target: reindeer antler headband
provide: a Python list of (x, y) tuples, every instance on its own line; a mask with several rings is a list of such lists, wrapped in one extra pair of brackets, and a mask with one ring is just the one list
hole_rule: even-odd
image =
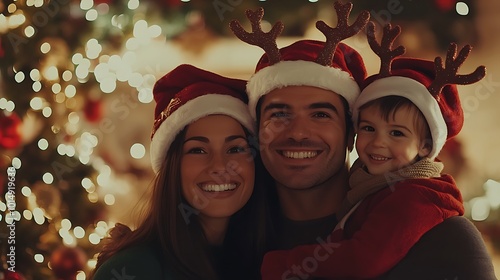
[[(471, 45), (466, 45), (462, 48), (457, 57), (457, 43), (451, 43), (447, 51), (445, 65), (443, 68), (443, 62), (441, 57), (436, 57), (434, 61), (435, 68), (435, 78), (427, 88), (434, 97), (438, 97), (444, 87), (449, 84), (464, 85), (472, 84), (479, 81), (485, 76), (486, 72), (485, 66), (478, 66), (473, 73), (465, 75), (457, 74), (458, 69), (464, 62), (470, 53), (472, 49)], [(376, 40), (375, 35), (375, 24), (369, 21), (367, 28), (367, 36), (370, 47), (380, 58), (381, 64), (378, 78), (391, 77), (391, 68), (393, 60), (397, 57), (405, 53), (405, 48), (400, 46), (393, 50), (391, 50), (394, 41), (401, 31), (399, 26), (392, 27), (390, 23), (385, 26), (383, 30), (383, 34), (380, 45)]]
[[(330, 66), (337, 46), (342, 40), (353, 36), (363, 29), (369, 20), (370, 14), (366, 11), (362, 11), (358, 16), (354, 24), (348, 25), (348, 18), (352, 9), (352, 3), (341, 4), (340, 2), (335, 2), (334, 7), (338, 16), (338, 22), (337, 27), (333, 28), (329, 26), (323, 21), (318, 21), (316, 24), (317, 29), (321, 31), (326, 37), (326, 42), (323, 48), (317, 57), (316, 62), (325, 66)], [(275, 40), (281, 33), (284, 27), (283, 23), (279, 21), (275, 23), (269, 32), (262, 32), (261, 23), (264, 13), (264, 8), (258, 8), (256, 11), (246, 10), (246, 17), (250, 20), (252, 28), (252, 33), (247, 32), (237, 20), (230, 21), (230, 27), (233, 33), (241, 40), (249, 44), (261, 47), (267, 55), (269, 60), (269, 65), (273, 65), (281, 61), (281, 56)]]
[(254, 117), (257, 103), (261, 97), (274, 89), (290, 86), (312, 86), (329, 90), (343, 96), (351, 106), (359, 93), (359, 83), (366, 77), (366, 71), (361, 56), (354, 49), (340, 43), (343, 39), (353, 36), (363, 29), (368, 21), (370, 14), (366, 11), (361, 12), (352, 25), (347, 24), (352, 7), (352, 3), (342, 4), (336, 1), (334, 5), (338, 15), (338, 22), (336, 27), (332, 28), (322, 21), (318, 21), (316, 26), (326, 37), (326, 42), (307, 40), (301, 40), (281, 49), (277, 47), (276, 39), (283, 30), (283, 24), (279, 22), (275, 23), (269, 32), (262, 31), (261, 22), (265, 11), (261, 8), (254, 11), (247, 10), (246, 14), (251, 23), (252, 33), (246, 31), (237, 20), (230, 21), (230, 28), (239, 39), (249, 44), (261, 47), (265, 52), (257, 65), (256, 72), (250, 79), (247, 85), (247, 90), (249, 97), (249, 106)]

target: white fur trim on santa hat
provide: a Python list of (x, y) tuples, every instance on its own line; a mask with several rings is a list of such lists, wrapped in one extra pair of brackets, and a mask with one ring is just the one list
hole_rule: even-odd
[(290, 86), (311, 86), (333, 91), (344, 97), (351, 107), (359, 94), (360, 90), (358, 85), (349, 73), (337, 68), (325, 66), (309, 61), (298, 60), (296, 61), (281, 61), (273, 65), (264, 68), (256, 72), (250, 79), (247, 84), (247, 90), (249, 97), (249, 103), (250, 113), (255, 120), (256, 118), (256, 108), (259, 98), (275, 89)]
[(255, 132), (254, 122), (249, 114), (247, 105), (239, 99), (228, 95), (218, 94), (206, 94), (191, 100), (182, 105), (163, 121), (156, 131), (152, 139), (150, 147), (150, 154), (152, 166), (155, 173), (159, 171), (162, 164), (165, 159), (168, 150), (171, 144), (179, 132), (187, 125), (201, 118), (209, 115), (220, 114), (232, 117), (238, 121), (253, 133)]
[(359, 108), (370, 101), (387, 96), (399, 96), (407, 98), (418, 107), (426, 119), (429, 126), (433, 143), (432, 150), (428, 156), (429, 158), (433, 159), (438, 155), (447, 139), (447, 126), (443, 117), (437, 101), (430, 93), (424, 85), (413, 79), (399, 76), (391, 76), (374, 81), (363, 90), (353, 106), (353, 112), (352, 117), (355, 128), (358, 122)]

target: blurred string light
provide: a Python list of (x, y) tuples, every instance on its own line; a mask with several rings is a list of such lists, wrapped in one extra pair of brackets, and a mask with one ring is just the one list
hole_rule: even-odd
[(40, 72), (38, 69), (32, 69), (30, 72), (30, 78), (34, 81), (40, 81), (41, 77)]
[(42, 179), (45, 184), (49, 184), (49, 185), (53, 183), (54, 182), (54, 178), (52, 174), (48, 172), (46, 172), (42, 177)]
[(45, 222), (45, 218), (43, 209), (42, 209), (38, 207), (34, 208), (32, 212), (33, 214), (34, 221), (39, 225), (41, 225)]
[(22, 164), (21, 160), (19, 158), (15, 157), (14, 157), (11, 162), (11, 166), (17, 169), (21, 169), (20, 168)]
[(34, 260), (39, 263), (42, 263), (44, 260), (44, 258), (42, 254), (40, 254), (38, 253), (34, 255)]
[(40, 47), (40, 51), (44, 54), (47, 54), (51, 49), (51, 45), (47, 42), (43, 42), (45, 43), (42, 43)]
[(79, 239), (83, 238), (85, 235), (85, 230), (80, 226), (78, 226), (73, 229), (74, 236)]
[(22, 72), (17, 72), (14, 77), (15, 81), (18, 83), (19, 83), (23, 82), (25, 78), (25, 74)]
[[(37, 69), (19, 71), (13, 68), (14, 79), (17, 83), (32, 82), (31, 88), (36, 92), (45, 93), (42, 89), (46, 86), (51, 98), (38, 96), (29, 101), (32, 110), (41, 112), (45, 118), (49, 118), (58, 107), (51, 105), (54, 101), (69, 108), (71, 106), (76, 107), (77, 85), (71, 83), (72, 79), (80, 83), (84, 83), (90, 79), (89, 75), (94, 75), (102, 92), (111, 93), (116, 90), (117, 82), (126, 82), (131, 87), (137, 89), (139, 102), (148, 103), (153, 101), (152, 89), (156, 78), (151, 73), (143, 74), (133, 70), (132, 66), (137, 62), (137, 56), (135, 52), (141, 47), (149, 45), (152, 40), (159, 37), (163, 31), (159, 25), (150, 25), (146, 20), (137, 20), (133, 25), (133, 36), (125, 43), (126, 49), (123, 56), (105, 54), (102, 46), (97, 39), (91, 38), (85, 43), (83, 52), (73, 54), (71, 60), (75, 66), (73, 70), (64, 69), (47, 59), (48, 63)], [(59, 144), (50, 142), (45, 138), (38, 139), (37, 145), (40, 150), (46, 150), (50, 147), (56, 147), (58, 154), (72, 157), (78, 154), (80, 161), (84, 164), (88, 164), (94, 149), (99, 143), (99, 132), (83, 132), (73, 144)], [(65, 245), (71, 246), (76, 245), (77, 239), (81, 239), (88, 235), (89, 241), (93, 244), (98, 244), (105, 235), (110, 226), (102, 221), (98, 223), (94, 233), (79, 226), (72, 229), (72, 222), (68, 219), (61, 219), (59, 233)], [(6, 16), (0, 13), (0, 33), (22, 26), (22, 32), (25, 37), (29, 38), (37, 35), (39, 26), (30, 24), (31, 19), (27, 19), (19, 5), (20, 1), (8, 4), (7, 11), (12, 15)], [(21, 189), (21, 194), (28, 198), (28, 202), (31, 207), (22, 211), (22, 217), (27, 220), (31, 220), (40, 225), (44, 224), (47, 220), (46, 211), (37, 205), (35, 195), (27, 185)], [(88, 21), (95, 21), (101, 15), (109, 12), (109, 7), (105, 2), (95, 6), (94, 0), (80, 0), (80, 8)], [(52, 124), (52, 132), (57, 135), (63, 127), (68, 135), (72, 135), (76, 133), (81, 120), (77, 112), (70, 112), (67, 117), (67, 124)], [(111, 168), (102, 164), (98, 170), (96, 182), (99, 186), (108, 186), (113, 176)], [(82, 186), (87, 190), (89, 201), (96, 202), (100, 199), (96, 191), (96, 186), (88, 177), (82, 180)], [(128, 28), (131, 17), (121, 14), (112, 16), (112, 25), (121, 29)], [(138, 159), (144, 157), (146, 149), (142, 144), (136, 143), (130, 149), (131, 156)], [(43, 42), (38, 49), (41, 54), (51, 56), (57, 47), (48, 42)], [(0, 109), (12, 112), (15, 107), (14, 102), (1, 98), (0, 103)], [(47, 2), (43, 0), (26, 0), (25, 5), (37, 8), (41, 7)], [(113, 205), (116, 199), (115, 195), (107, 193), (102, 198), (107, 205)], [(132, 10), (139, 9), (140, 0), (128, 0), (127, 7)], [(42, 181), (47, 184), (53, 184), (54, 176), (48, 172), (42, 176)], [(14, 158), (11, 165), (18, 169), (22, 166), (19, 158)], [(40, 254), (34, 254), (35, 262), (41, 263), (45, 261), (44, 256)], [(85, 272), (80, 272), (76, 279), (85, 279)], [(186, 3), (190, 0), (181, 0)]]
[(45, 150), (47, 149), (49, 145), (48, 141), (44, 138), (41, 138), (38, 142), (38, 146), (41, 150)]
[(145, 146), (140, 143), (136, 143), (132, 145), (130, 149), (130, 154), (133, 158), (138, 159), (140, 159), (144, 157), (146, 152)]
[(140, 3), (138, 0), (129, 0), (127, 6), (130, 10), (134, 10), (138, 8)]
[(34, 110), (40, 110), (42, 109), (45, 102), (45, 99), (44, 99), (40, 97), (34, 97), (30, 102), (30, 107)]
[(500, 206), (500, 182), (499, 182), (489, 179), (483, 186), (486, 192), (486, 197), (492, 209), (498, 209)]
[(5, 98), (0, 98), (0, 109), (5, 110), (9, 112), (13, 112), (15, 108), (15, 103), (12, 101), (8, 100)]
[(21, 188), (21, 192), (25, 197), (29, 197), (31, 194), (32, 193), (30, 188), (26, 186), (25, 186)]
[(115, 204), (115, 196), (112, 194), (107, 194), (104, 196), (104, 200), (105, 204), (109, 205), (110, 206)]
[(81, 182), (82, 187), (89, 192), (93, 192), (89, 190), (91, 190), (91, 189), (95, 188), (95, 186), (93, 182), (88, 178), (83, 178)]
[(468, 15), (469, 13), (469, 8), (467, 4), (463, 2), (457, 2), (455, 7), (456, 9), (457, 14), (464, 16)]
[(85, 272), (83, 271), (78, 271), (77, 275), (76, 276), (76, 280), (83, 280), (87, 279), (86, 276)]
[(42, 109), (42, 115), (47, 118), (51, 116), (52, 114), (52, 109), (50, 107), (46, 107)]
[(23, 211), (23, 217), (27, 220), (32, 220), (33, 216), (32, 212), (26, 209), (26, 210)]
[(485, 195), (480, 197), (476, 197), (472, 199), (468, 202), (469, 208), (470, 206), (471, 218), (475, 221), (482, 221), (486, 220), (489, 216), (492, 210), (496, 210), (500, 208), (500, 182), (489, 179), (482, 185), (485, 190)]

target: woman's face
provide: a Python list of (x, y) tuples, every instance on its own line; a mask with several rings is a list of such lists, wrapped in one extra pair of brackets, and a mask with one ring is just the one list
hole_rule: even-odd
[(255, 170), (253, 158), (245, 132), (240, 123), (231, 117), (223, 115), (210, 115), (202, 118), (190, 124), (187, 128), (182, 150), (181, 169), (182, 194), (190, 206), (198, 210), (200, 217), (221, 218), (229, 217), (242, 208), (248, 201), (253, 191)]

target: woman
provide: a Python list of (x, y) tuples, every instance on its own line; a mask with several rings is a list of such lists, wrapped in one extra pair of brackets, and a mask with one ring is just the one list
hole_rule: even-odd
[(227, 78), (187, 65), (181, 65), (160, 79), (154, 87), (156, 105), (151, 150), (152, 167), (157, 175), (153, 188), (150, 206), (144, 220), (136, 230), (132, 231), (126, 226), (118, 224), (111, 232), (110, 241), (99, 255), (93, 279), (168, 279), (258, 279), (261, 260), (264, 250), (265, 207), (263, 190), (254, 185), (255, 166), (253, 153), (249, 142), (255, 127), (246, 107), (245, 81)]

